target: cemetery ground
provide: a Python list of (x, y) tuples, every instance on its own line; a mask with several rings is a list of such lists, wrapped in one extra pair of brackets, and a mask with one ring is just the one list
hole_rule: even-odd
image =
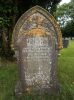
[(16, 85), (18, 78), (18, 71), (17, 66), (15, 62), (9, 62), (5, 60), (0, 60), (0, 100), (74, 100), (74, 40), (72, 40), (72, 42), (71, 40), (68, 48), (66, 48), (62, 49), (61, 52), (61, 56), (59, 56), (58, 61), (59, 59), (58, 64), (58, 72), (57, 74), (60, 85), (60, 90), (58, 95), (54, 94), (55, 95), (50, 95), (50, 96), (47, 94), (46, 94), (42, 96), (30, 94), (25, 94), (25, 96), (21, 96), (17, 98), (14, 94), (15, 85)]

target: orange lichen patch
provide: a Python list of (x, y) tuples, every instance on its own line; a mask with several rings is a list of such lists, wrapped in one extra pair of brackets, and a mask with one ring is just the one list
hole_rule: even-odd
[(28, 35), (34, 35), (37, 36), (35, 35), (40, 36), (46, 35), (46, 31), (44, 29), (40, 28), (36, 28), (31, 30), (28, 32)]

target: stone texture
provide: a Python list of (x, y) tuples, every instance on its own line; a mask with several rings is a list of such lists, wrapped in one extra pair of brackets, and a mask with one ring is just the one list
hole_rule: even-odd
[[(21, 17), (18, 21), (14, 29), (14, 34), (13, 39), (14, 43), (14, 47), (16, 51), (17, 60), (19, 68), (19, 72), (21, 85), (22, 90), (21, 88), (20, 90), (25, 91), (49, 91), (53, 88), (56, 87), (57, 82), (56, 75), (57, 58), (58, 50), (58, 37), (57, 32), (58, 32), (56, 27), (57, 25), (57, 23), (55, 27), (55, 25), (54, 18), (46, 11), (42, 8), (38, 6), (35, 7), (29, 10), (24, 14)], [(15, 89), (18, 91), (20, 91), (19, 90)]]

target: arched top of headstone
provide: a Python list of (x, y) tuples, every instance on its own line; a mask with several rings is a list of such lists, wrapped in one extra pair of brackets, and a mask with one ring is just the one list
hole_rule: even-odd
[[(35, 27), (33, 27), (35, 25), (31, 25), (33, 26), (31, 27), (29, 27), (29, 23), (30, 25), (33, 18), (33, 22), (35, 17), (36, 22), (34, 24), (37, 23), (38, 25), (42, 23), (44, 23), (48, 21), (51, 22), (47, 24), (50, 24), (49, 27), (47, 26), (49, 25), (45, 26), (48, 28), (49, 28), (50, 32), (55, 34), (57, 36), (58, 44), (58, 45), (62, 43), (61, 39), (62, 35), (61, 37), (61, 31), (59, 26), (53, 16), (47, 11), (41, 7), (37, 5), (38, 6), (35, 6), (30, 9), (23, 14), (19, 19), (16, 24), (13, 32), (14, 40), (16, 41), (15, 37), (16, 39), (20, 33), (23, 34), (26, 34), (27, 32), (27, 30), (30, 31), (30, 28), (32, 29), (33, 28), (33, 30), (31, 30), (33, 32)], [(40, 29), (40, 27), (35, 30), (35, 33), (37, 29), (37, 33), (40, 31), (42, 31), (42, 26)], [(22, 33), (21, 29), (22, 31), (24, 29), (26, 32), (24, 33)], [(44, 18), (45, 20), (45, 22), (41, 22), (43, 21)], [(38, 19), (38, 16), (41, 16), (41, 18), (39, 17)], [(25, 22), (27, 22), (26, 26), (25, 23)], [(31, 34), (31, 32), (28, 32), (29, 33)]]

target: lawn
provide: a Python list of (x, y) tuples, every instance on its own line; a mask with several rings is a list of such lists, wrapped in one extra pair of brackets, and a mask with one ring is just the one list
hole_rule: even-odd
[(69, 47), (61, 50), (61, 56), (59, 56), (58, 61), (58, 65), (57, 72), (58, 72), (57, 74), (60, 85), (60, 93), (57, 95), (53, 95), (49, 96), (48, 94), (43, 95), (43, 96), (35, 95), (31, 94), (33, 95), (24, 94), (26, 95), (24, 96), (19, 97), (19, 98), (14, 95), (14, 91), (16, 83), (18, 79), (18, 71), (17, 66), (15, 62), (9, 62), (5, 60), (0, 60), (0, 100), (74, 100), (74, 41), (70, 41)]

